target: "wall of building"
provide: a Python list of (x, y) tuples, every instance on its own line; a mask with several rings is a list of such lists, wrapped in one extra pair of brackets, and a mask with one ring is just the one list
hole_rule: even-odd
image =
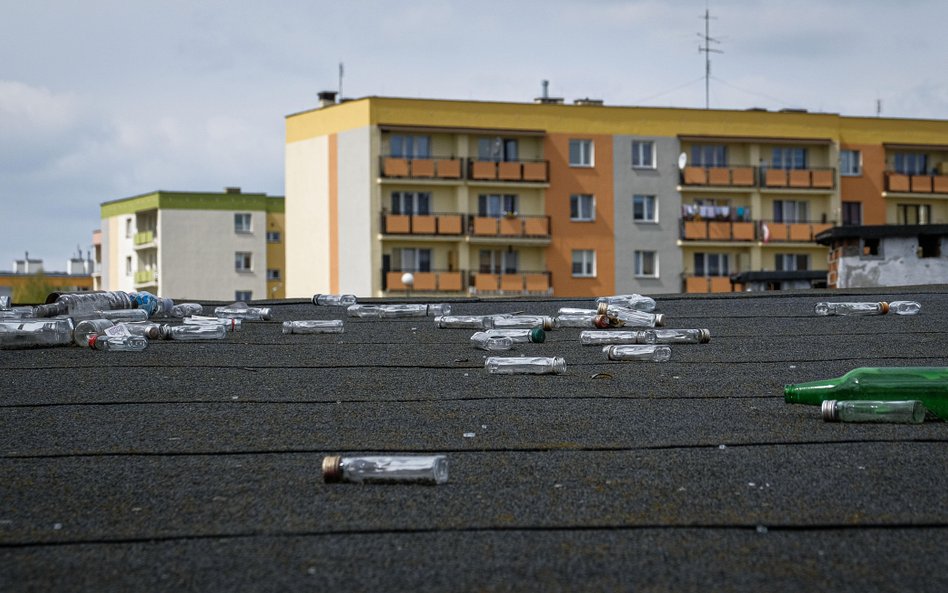
[(918, 242), (915, 237), (889, 237), (881, 240), (881, 257), (841, 257), (838, 261), (838, 271), (837, 288), (847, 288), (948, 283), (948, 238), (941, 238), (939, 257), (920, 258), (917, 256)]
[(279, 280), (267, 280), (267, 294), (270, 299), (284, 299), (286, 294), (285, 285), (286, 280), (285, 249), (286, 234), (285, 229), (285, 215), (281, 208), (279, 211), (268, 211), (266, 215), (267, 232), (280, 232), (280, 240), (276, 242), (267, 241), (266, 250), (267, 269), (279, 270)]
[(329, 136), (318, 136), (289, 143), (286, 147), (285, 163), (286, 205), (286, 265), (287, 271), (286, 296), (291, 298), (310, 297), (315, 293), (330, 293), (329, 202)]
[[(849, 144), (840, 146), (841, 150), (856, 150), (860, 151), (862, 162), (861, 176), (840, 176), (840, 186), (841, 202), (862, 202), (862, 225), (876, 225), (887, 224), (886, 203), (882, 195), (884, 184), (885, 158), (885, 148), (880, 144), (875, 145), (861, 144)], [(836, 217), (838, 224), (842, 223), (841, 213)]]
[(372, 142), (377, 137), (372, 128), (364, 127), (338, 134), (337, 146), (338, 154), (338, 180), (337, 199), (339, 256), (338, 269), (338, 284), (333, 291), (360, 296), (373, 296), (373, 279), (380, 279), (381, 265), (378, 243), (380, 201), (378, 197), (373, 198), (373, 187), (376, 183), (377, 173), (372, 172), (377, 166), (372, 156)]

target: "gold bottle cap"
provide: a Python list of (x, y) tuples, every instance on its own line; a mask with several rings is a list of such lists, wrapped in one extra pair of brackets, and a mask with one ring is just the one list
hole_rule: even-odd
[(325, 483), (339, 482), (342, 476), (341, 460), (341, 456), (337, 455), (325, 456), (322, 463), (322, 470), (324, 481)]
[(889, 303), (885, 302), (880, 302), (881, 308), (882, 310), (882, 314), (887, 314), (889, 310)]
[(600, 315), (606, 315), (608, 310), (608, 303), (602, 302), (598, 303), (597, 312)]
[(699, 343), (709, 343), (711, 338), (710, 331), (707, 329), (699, 329)]

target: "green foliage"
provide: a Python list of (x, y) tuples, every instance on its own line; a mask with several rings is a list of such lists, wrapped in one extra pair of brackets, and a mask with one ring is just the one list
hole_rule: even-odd
[(17, 304), (43, 304), (48, 294), (56, 290), (55, 286), (51, 283), (44, 273), (41, 271), (37, 273), (29, 275), (28, 279), (22, 285), (14, 287), (13, 295), (13, 302)]

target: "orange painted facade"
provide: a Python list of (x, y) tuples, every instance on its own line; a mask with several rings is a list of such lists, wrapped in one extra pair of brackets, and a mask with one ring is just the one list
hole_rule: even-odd
[(860, 176), (840, 176), (840, 182), (841, 202), (860, 202), (862, 206), (862, 224), (869, 225), (877, 225), (886, 224), (886, 204), (882, 194), (884, 185), (884, 174), (886, 166), (885, 151), (883, 145), (849, 144), (841, 144), (839, 149), (859, 151), (862, 159)]

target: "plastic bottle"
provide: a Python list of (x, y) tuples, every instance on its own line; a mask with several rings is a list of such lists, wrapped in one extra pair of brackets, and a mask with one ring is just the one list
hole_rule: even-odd
[(925, 419), (927, 410), (920, 400), (890, 401), (854, 400), (846, 401), (824, 400), (821, 407), (823, 419), (828, 422), (908, 423), (915, 424), (923, 423)]
[(196, 303), (181, 303), (173, 306), (170, 311), (170, 317), (182, 318), (203, 313), (203, 305)]
[(347, 307), (357, 303), (357, 299), (355, 295), (347, 294), (315, 294), (312, 299), (313, 304), (319, 306), (342, 306)]
[(540, 327), (548, 332), (554, 328), (553, 318), (548, 316), (536, 315), (502, 315), (500, 316), (494, 316), (494, 329), (529, 329), (535, 327)]
[(115, 322), (124, 321), (146, 321), (149, 317), (147, 312), (141, 309), (120, 309), (116, 310), (94, 311), (86, 313), (78, 313), (71, 316), (77, 321), (90, 319), (107, 319)]
[(435, 325), (439, 328), (448, 329), (490, 329), (494, 327), (494, 318), (491, 316), (476, 316), (442, 315), (434, 318)]
[(101, 310), (126, 309), (133, 308), (135, 304), (127, 292), (119, 291), (109, 291), (107, 292), (54, 293), (49, 296), (56, 299), (46, 304), (37, 306), (34, 311), (35, 317), (51, 317), (59, 315), (70, 315)]
[(586, 328), (599, 327), (597, 320), (599, 316), (594, 310), (590, 313), (561, 313), (553, 318), (553, 327), (558, 328)]
[(889, 307), (889, 312), (900, 315), (917, 315), (920, 311), (921, 307), (920, 303), (913, 301), (892, 301), (888, 303)]
[(284, 321), (282, 325), (282, 334), (330, 334), (343, 333), (344, 329), (343, 320), (306, 320)]
[(117, 336), (113, 337), (105, 336), (91, 336), (88, 343), (90, 348), (95, 350), (116, 351), (142, 351), (147, 347), (148, 342), (144, 337), (138, 336)]
[(598, 314), (607, 316), (614, 326), (643, 327), (655, 327), (664, 325), (664, 315), (659, 313), (650, 313), (622, 307), (610, 305), (606, 303), (599, 303)]
[(414, 318), (430, 316), (441, 316), (450, 314), (451, 308), (449, 304), (398, 304), (378, 305), (357, 304), (347, 307), (347, 313), (350, 317), (369, 318)]
[(55, 346), (65, 346), (73, 343), (74, 323), (71, 318), (61, 318), (57, 319), (28, 319), (6, 320), (0, 321), (0, 348), (7, 349), (16, 349)]
[(646, 332), (646, 343), (665, 344), (699, 344), (708, 343), (711, 338), (709, 329), (670, 329), (658, 328)]
[(564, 359), (560, 357), (488, 357), (485, 362), (485, 368), (492, 374), (561, 374), (566, 372), (566, 364)]
[(491, 329), (481, 332), (493, 337), (510, 337), (514, 343), (544, 343), (546, 334), (542, 327), (534, 327), (530, 328), (513, 328)]
[(887, 367), (883, 368), (857, 368), (840, 377), (785, 386), (784, 391), (785, 402), (809, 405), (821, 405), (824, 400), (878, 400), (883, 401), (920, 400), (928, 410), (943, 419), (948, 419), (948, 367)]
[(243, 302), (236, 302), (230, 305), (217, 307), (213, 311), (218, 318), (237, 319), (241, 319), (251, 321), (267, 320), (271, 319), (271, 309), (268, 307), (251, 307)]
[(482, 350), (495, 351), (500, 351), (509, 350), (513, 347), (514, 341), (508, 336), (500, 336), (490, 335), (484, 332), (477, 332), (471, 336), (470, 341), (473, 346)]
[(883, 315), (887, 313), (889, 309), (889, 304), (885, 302), (818, 302), (815, 307), (815, 314), (819, 316), (848, 316), (875, 315)]
[(192, 316), (183, 318), (181, 323), (189, 325), (222, 325), (230, 332), (234, 332), (241, 331), (242, 324), (242, 320), (238, 318), (224, 318), (192, 315)]
[(372, 483), (396, 483), (443, 484), (448, 481), (448, 459), (443, 454), (433, 456), (364, 456), (354, 457), (328, 456), (323, 459), (322, 468), (324, 481), (328, 483), (337, 482)]
[(223, 325), (191, 325), (187, 324), (174, 326), (165, 324), (160, 326), (160, 337), (164, 339), (180, 341), (194, 341), (214, 339), (225, 339), (227, 331)]
[(160, 306), (158, 299), (158, 297), (147, 291), (129, 293), (129, 295), (135, 306), (146, 311), (149, 317), (153, 317), (158, 313)]
[(649, 297), (637, 294), (627, 294), (625, 295), (620, 295), (606, 296), (597, 298), (597, 303), (606, 303), (609, 305), (614, 305), (646, 312), (652, 312), (656, 308), (656, 304), (655, 300)]
[(113, 321), (105, 319), (91, 319), (82, 321), (75, 325), (74, 336), (74, 342), (81, 347), (89, 347), (89, 342), (91, 337), (104, 334), (107, 329), (115, 325)]
[(654, 341), (654, 335), (653, 330), (619, 330), (617, 331), (584, 331), (580, 333), (580, 343), (583, 345), (592, 345), (594, 346), (616, 344), (639, 344), (650, 343), (646, 334), (651, 333)]
[(623, 344), (621, 345), (609, 345), (604, 347), (603, 351), (607, 356), (609, 360), (622, 361), (634, 361), (667, 362), (671, 357), (671, 348), (666, 345), (656, 345), (652, 344), (636, 345)]

